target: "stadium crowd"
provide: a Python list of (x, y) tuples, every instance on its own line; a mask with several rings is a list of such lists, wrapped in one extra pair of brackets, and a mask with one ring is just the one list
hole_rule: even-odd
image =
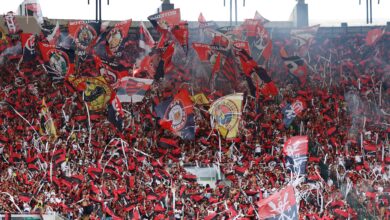
[[(308, 71), (306, 83), (302, 84), (288, 76), (284, 61), (277, 55), (283, 44), (288, 51), (293, 46), (288, 39), (273, 39), (274, 45), (273, 53), (265, 68), (279, 90), (276, 96), (251, 96), (243, 76), (239, 76), (235, 86), (225, 78), (214, 84), (213, 92), (199, 72), (207, 72), (207, 68), (201, 68), (194, 52), (190, 50), (187, 56), (175, 54), (172, 61), (176, 69), (155, 80), (140, 103), (121, 103), (124, 112), (122, 131), (107, 119), (106, 112), (91, 112), (78, 89), (66, 81), (53, 82), (39, 56), (28, 62), (19, 62), (22, 55), (19, 39), (6, 39), (1, 42), (0, 90), (0, 213), (58, 213), (69, 219), (258, 219), (258, 202), (267, 198), (289, 184), (293, 184), (298, 201), (299, 219), (358, 219), (363, 215), (370, 219), (389, 219), (390, 213), (390, 147), (389, 142), (390, 126), (390, 36), (387, 32), (374, 46), (365, 45), (365, 34), (344, 34), (330, 38), (317, 36), (310, 46), (309, 53), (305, 55)], [(211, 127), (208, 104), (195, 104), (195, 140), (184, 140), (162, 125), (154, 112), (154, 106), (175, 94), (180, 88), (187, 88), (193, 94), (204, 93), (211, 103), (220, 97), (235, 92), (244, 92), (244, 101), (238, 137), (228, 140), (221, 138), (217, 129)], [(310, 143), (306, 174), (300, 178), (287, 170), (283, 146), (288, 138), (306, 134)], [(197, 177), (185, 170), (185, 166), (210, 167), (214, 165), (219, 168), (220, 176), (215, 188), (197, 183)], [(282, 108), (300, 98), (305, 104), (304, 110), (287, 127)], [(89, 76), (98, 76), (93, 59), (88, 57), (79, 63), (79, 73)], [(50, 112), (55, 131), (55, 137), (48, 131), (42, 131), (42, 108)], [(123, 49), (129, 63), (135, 63), (141, 50), (136, 42)], [(126, 74), (134, 75), (131, 64)], [(13, 47), (16, 52), (5, 54)]]

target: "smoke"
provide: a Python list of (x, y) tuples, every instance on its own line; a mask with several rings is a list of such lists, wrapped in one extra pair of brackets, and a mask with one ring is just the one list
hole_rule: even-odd
[(15, 46), (9, 47), (4, 50), (0, 55), (0, 65), (3, 65), (5, 61), (5, 58), (10, 55), (15, 55), (22, 54), (22, 48), (20, 40)]

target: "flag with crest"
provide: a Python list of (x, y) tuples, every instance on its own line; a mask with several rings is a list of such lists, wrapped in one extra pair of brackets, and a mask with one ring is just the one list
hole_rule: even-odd
[[(242, 107), (243, 95), (242, 93), (233, 94), (224, 96), (213, 102), (209, 110), (211, 117), (211, 121), (212, 125), (223, 132), (219, 133), (226, 133), (226, 139), (232, 139), (238, 136), (239, 123), (240, 123)], [(219, 129), (218, 128), (223, 128)]]
[(69, 75), (74, 74), (74, 52), (72, 49), (66, 50), (62, 48), (56, 46), (56, 45), (39, 42), (38, 44), (39, 48), (42, 58), (45, 63), (45, 68), (48, 74), (53, 81), (61, 81)]
[(180, 89), (174, 97), (163, 102), (156, 106), (155, 110), (160, 120), (167, 121), (171, 122), (171, 127), (173, 132), (177, 135), (184, 139), (194, 139), (195, 135), (195, 128), (194, 113), (193, 104), (189, 94), (186, 89)]

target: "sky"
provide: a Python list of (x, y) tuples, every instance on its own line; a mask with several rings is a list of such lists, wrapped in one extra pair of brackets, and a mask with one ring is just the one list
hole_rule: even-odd
[[(361, 5), (359, 5), (359, 0), (306, 0), (309, 6), (309, 21), (310, 25), (320, 24), (323, 26), (339, 26), (341, 22), (348, 22), (349, 26), (358, 25), (366, 25), (366, 0), (361, 0)], [(102, 0), (102, 20), (124, 20), (128, 19), (139, 20), (147, 20), (147, 16), (154, 14), (161, 3), (161, 0), (109, 0), (111, 5), (107, 6), (107, 0)], [(54, 19), (95, 19), (95, 0), (90, 0), (90, 5), (88, 5), (88, 0), (37, 0), (40, 2), (43, 16)], [(182, 20), (196, 21), (200, 12), (202, 12), (206, 20), (223, 21), (228, 21), (230, 17), (229, 10), (230, 0), (226, 0), (226, 5), (224, 8), (224, 0), (171, 0), (175, 7), (181, 9)], [(273, 21), (284, 21), (288, 20), (297, 0), (245, 0), (247, 6), (243, 7), (243, 0), (238, 0), (238, 20), (242, 20), (246, 18), (253, 18), (254, 14), (256, 10), (267, 19)], [(390, 19), (390, 0), (380, 0), (380, 5), (377, 0), (373, 0), (373, 25), (385, 25)], [(9, 11), (15, 11), (23, 0), (0, 0), (0, 13), (3, 14)], [(338, 7), (333, 6), (338, 4)]]

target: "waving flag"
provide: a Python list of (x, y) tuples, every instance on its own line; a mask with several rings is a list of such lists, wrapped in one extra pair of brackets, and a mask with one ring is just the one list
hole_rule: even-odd
[(236, 56), (238, 56), (240, 61), (242, 70), (246, 77), (250, 92), (253, 97), (258, 97), (259, 93), (263, 94), (265, 96), (275, 96), (278, 94), (278, 90), (276, 86), (264, 68), (258, 66), (256, 62), (249, 55), (246, 50), (237, 48), (236, 52)]
[(371, 46), (376, 44), (382, 37), (385, 33), (385, 29), (381, 29), (375, 28), (377, 29), (373, 29), (368, 32), (366, 37), (365, 39), (366, 45)]
[(222, 132), (226, 130), (226, 139), (231, 139), (237, 137), (242, 108), (243, 94), (238, 92), (237, 94), (233, 94), (222, 97), (215, 101), (210, 108), (209, 112), (211, 115), (212, 124), (213, 124), (218, 128), (218, 126), (222, 127)]
[(122, 54), (123, 47), (123, 43), (127, 37), (128, 35), (129, 30), (132, 23), (132, 22), (131, 18), (130, 20), (123, 21), (116, 24), (105, 34), (106, 48), (107, 54), (108, 54), (110, 58), (111, 56), (120, 57)]
[(174, 9), (165, 11), (149, 16), (148, 19), (157, 30), (162, 31), (168, 30), (174, 26), (179, 24), (181, 19), (180, 9)]
[(46, 38), (49, 43), (49, 44), (56, 45), (57, 41), (60, 36), (61, 33), (60, 30), (59, 22), (57, 20), (56, 25), (53, 29), (51, 33), (49, 35), (48, 34)]
[(304, 59), (298, 56), (293, 56), (289, 57), (282, 57), (283, 61), (284, 59), (284, 64), (287, 68), (290, 75), (291, 76), (298, 81), (301, 86), (303, 86), (306, 84), (307, 78), (307, 72), (308, 72), (306, 63)]
[(93, 46), (99, 35), (100, 29), (100, 24), (99, 22), (91, 21), (72, 21), (68, 23), (68, 29), (69, 35), (73, 40), (75, 44), (78, 51), (78, 55), (82, 56), (86, 55), (86, 51), (87, 51)]
[(287, 169), (299, 175), (303, 175), (306, 174), (306, 167), (308, 155), (308, 137), (306, 136), (295, 136), (290, 138), (286, 141), (284, 145), (283, 152), (285, 154), (286, 158), (286, 165)]
[(157, 105), (155, 109), (158, 117), (162, 120), (167, 121), (171, 121), (172, 123), (171, 127), (174, 133), (184, 139), (193, 139), (195, 136), (195, 124), (194, 117), (193, 104), (189, 94), (187, 90), (181, 89), (172, 99), (162, 102), (158, 105)]
[(269, 220), (276, 220), (281, 219), (294, 220), (299, 219), (298, 211), (294, 189), (290, 184), (288, 186), (272, 195), (265, 199), (261, 200), (257, 204), (259, 208), (258, 210), (259, 218)]
[(153, 79), (148, 79), (129, 77), (123, 77), (119, 82), (117, 88), (117, 95), (121, 103), (122, 102), (131, 102), (135, 103), (140, 102), (142, 101), (146, 93), (150, 88), (151, 84), (153, 83)]
[(210, 62), (211, 49), (210, 45), (202, 43), (193, 43), (192, 46), (197, 54), (200, 60), (200, 61), (205, 62)]
[(261, 24), (264, 24), (269, 22), (269, 20), (265, 18), (257, 11), (255, 13), (254, 20), (257, 20), (261, 22)]
[(106, 81), (103, 76), (95, 77), (83, 77), (75, 78), (74, 76), (70, 76), (68, 79), (71, 84), (78, 90), (83, 92), (83, 98), (85, 102), (87, 102), (90, 111), (101, 111), (105, 109), (107, 104), (111, 97), (112, 91), (110, 87)]
[(30, 33), (21, 33), (20, 36), (22, 45), (23, 53), (23, 58), (22, 56), (23, 61), (30, 61), (34, 59), (35, 59), (37, 53), (36, 52), (36, 36)]
[(123, 129), (123, 122), (124, 114), (121, 103), (114, 91), (109, 102), (107, 113), (109, 115), (107, 116), (109, 121), (119, 130), (122, 131)]
[(46, 102), (44, 98), (42, 101), (40, 116), (40, 132), (41, 134), (45, 134), (49, 136), (51, 141), (55, 141), (57, 138), (57, 134), (56, 127), (53, 120), (51, 116), (51, 114), (46, 104)]
[(60, 81), (70, 75), (74, 73), (74, 51), (70, 50), (66, 51), (54, 45), (40, 42), (38, 43), (42, 58), (45, 63), (45, 67), (49, 76), (51, 77), (53, 81)]
[(186, 53), (188, 52), (189, 34), (188, 26), (188, 22), (180, 22), (179, 25), (175, 25), (172, 30), (172, 33), (175, 37)]
[(153, 46), (154, 46), (155, 42), (153, 38), (143, 22), (141, 20), (140, 25), (140, 30), (139, 28), (140, 34), (139, 47), (145, 50), (146, 51), (150, 51)]
[(297, 51), (299, 56), (306, 56), (310, 46), (312, 43), (316, 35), (319, 28), (319, 25), (314, 25), (316, 26), (313, 26), (301, 29), (292, 29), (290, 33), (291, 34), (291, 38), (295, 41), (295, 45), (298, 51)]
[(272, 42), (270, 36), (268, 32), (265, 28), (258, 20), (250, 19), (246, 19), (243, 25), (243, 29), (247, 36), (247, 40), (250, 44), (253, 58), (257, 63), (262, 64), (270, 58), (272, 54)]

